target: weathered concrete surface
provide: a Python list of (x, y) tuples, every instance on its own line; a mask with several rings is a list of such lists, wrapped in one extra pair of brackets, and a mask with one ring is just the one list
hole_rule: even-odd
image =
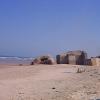
[(74, 64), (79, 65), (84, 65), (85, 63), (86, 58), (87, 60), (87, 54), (83, 51), (78, 51), (80, 50), (76, 51), (70, 51), (66, 53), (61, 54), (56, 56), (57, 62), (59, 64), (71, 64), (76, 65)]
[(46, 64), (51, 65), (56, 64), (56, 62), (52, 56), (48, 55), (46, 56), (42, 56), (35, 58), (31, 64), (31, 65), (38, 64)]

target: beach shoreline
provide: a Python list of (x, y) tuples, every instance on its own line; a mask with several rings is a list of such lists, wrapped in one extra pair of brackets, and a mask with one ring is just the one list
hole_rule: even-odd
[(55, 64), (57, 65), (34, 65), (32, 66), (28, 65), (18, 66), (4, 65), (0, 65), (0, 100), (82, 100), (84, 97), (84, 100), (90, 100), (90, 98), (92, 98), (99, 97), (100, 95), (100, 81), (99, 83), (100, 77), (99, 73), (100, 67), (86, 66), (86, 71), (81, 73), (77, 73), (77, 68), (79, 68), (79, 66), (75, 65), (67, 65), (63, 64), (59, 65)]

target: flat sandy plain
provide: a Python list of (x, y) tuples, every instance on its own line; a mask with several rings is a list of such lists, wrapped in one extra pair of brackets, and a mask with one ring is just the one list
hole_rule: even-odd
[(83, 66), (71, 65), (43, 65), (25, 66), (16, 66), (0, 65), (0, 100), (93, 100), (100, 99), (100, 67), (90, 66), (84, 66), (86, 70), (85, 72), (81, 73), (77, 73), (77, 71), (78, 67), (82, 67)]

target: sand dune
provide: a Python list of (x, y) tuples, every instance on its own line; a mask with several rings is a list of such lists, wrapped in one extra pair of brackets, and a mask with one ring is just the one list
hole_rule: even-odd
[(100, 98), (100, 68), (98, 67), (90, 67), (84, 66), (86, 67), (86, 71), (82, 73), (77, 73), (77, 69), (81, 66), (63, 65), (43, 65), (25, 66), (9, 66), (5, 65), (5, 66), (0, 65), (0, 100), (95, 100), (96, 98)]

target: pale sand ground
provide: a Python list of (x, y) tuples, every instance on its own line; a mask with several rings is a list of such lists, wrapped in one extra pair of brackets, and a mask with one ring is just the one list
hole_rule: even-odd
[(100, 98), (100, 67), (86, 67), (86, 72), (80, 73), (75, 73), (77, 72), (77, 68), (81, 66), (79, 66), (63, 65), (43, 65), (25, 66), (14, 66), (0, 65), (0, 100), (95, 100), (96, 98)]

